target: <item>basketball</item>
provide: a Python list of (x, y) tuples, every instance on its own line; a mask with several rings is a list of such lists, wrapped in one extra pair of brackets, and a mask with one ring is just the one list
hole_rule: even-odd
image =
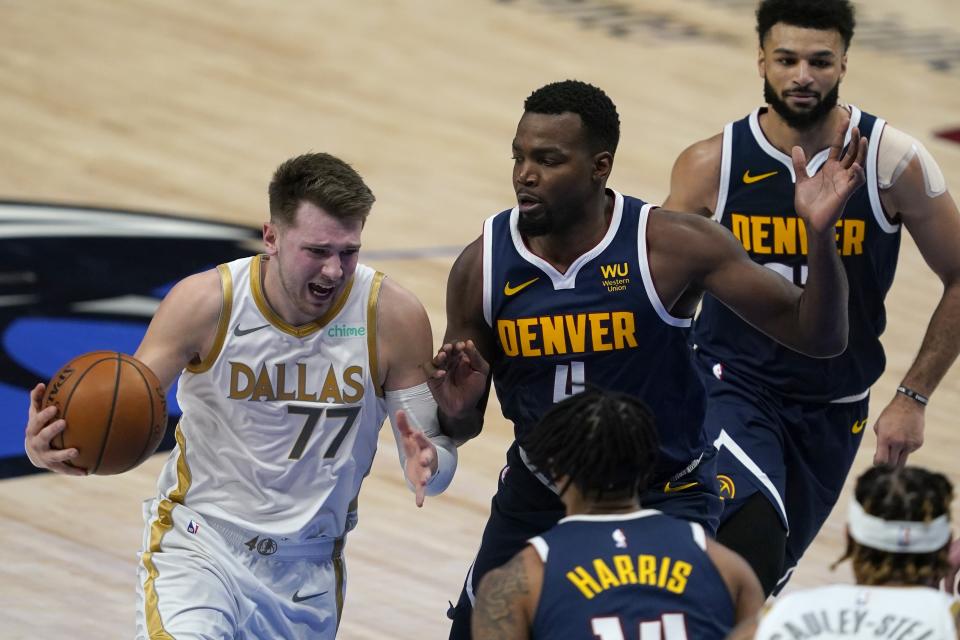
[(86, 469), (90, 474), (109, 475), (122, 473), (139, 465), (157, 449), (167, 426), (167, 410), (165, 394), (155, 374), (143, 363), (128, 355), (111, 351), (97, 351), (78, 356), (62, 367), (48, 384), (42, 402), (43, 409), (54, 404), (58, 409), (58, 417), (66, 420), (66, 429), (53, 439), (51, 446), (60, 449), (77, 448), (78, 456), (66, 464)]

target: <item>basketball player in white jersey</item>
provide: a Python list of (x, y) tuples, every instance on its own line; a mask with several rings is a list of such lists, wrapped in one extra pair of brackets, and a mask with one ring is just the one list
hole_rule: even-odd
[[(174, 448), (159, 478), (157, 498), (145, 504), (146, 525), (139, 568), (137, 638), (334, 638), (339, 623), (345, 587), (343, 556), (344, 537), (357, 523), (357, 495), (375, 455), (379, 430), (387, 414), (392, 415), (401, 461), (418, 503), (448, 486), (456, 466), (456, 448), (439, 431), (436, 407), (422, 367), (432, 356), (432, 336), (426, 312), (415, 296), (358, 261), (362, 228), (375, 198), (359, 175), (344, 162), (326, 154), (310, 154), (290, 159), (277, 169), (269, 188), (271, 218), (263, 227), (266, 254), (238, 260), (187, 278), (176, 285), (160, 305), (136, 354), (168, 388), (179, 375), (178, 401), (183, 411)], [(76, 450), (51, 450), (49, 441), (66, 426), (50, 409), (38, 411), (44, 385), (34, 388), (26, 437), (26, 451), (36, 466), (70, 474), (84, 473), (68, 465)]]
[(904, 640), (955, 640), (960, 637), (960, 603), (952, 596), (937, 590), (937, 586), (950, 571), (948, 556), (951, 537), (950, 518), (953, 487), (945, 476), (916, 467), (894, 468), (884, 466), (870, 468), (858, 480), (849, 511), (847, 551), (841, 560), (852, 559), (857, 585), (833, 585), (792, 593), (781, 597), (759, 617), (734, 630), (727, 640), (772, 640), (815, 637), (820, 640), (881, 638)]

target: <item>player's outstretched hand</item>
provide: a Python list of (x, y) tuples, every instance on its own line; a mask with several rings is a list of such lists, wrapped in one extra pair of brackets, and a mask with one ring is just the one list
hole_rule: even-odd
[(448, 416), (459, 416), (475, 408), (485, 393), (490, 367), (472, 340), (467, 340), (444, 344), (430, 362), (428, 383), (441, 410)]
[(51, 441), (67, 427), (64, 419), (56, 419), (57, 409), (53, 405), (41, 410), (41, 403), (46, 386), (40, 383), (31, 391), (27, 427), (26, 425), (24, 446), (28, 457), (34, 466), (69, 475), (86, 475), (86, 470), (71, 466), (65, 463), (78, 455), (77, 449), (73, 448), (60, 450), (51, 447)]
[(795, 209), (811, 230), (822, 233), (832, 229), (841, 216), (846, 203), (853, 192), (865, 182), (864, 166), (867, 150), (867, 139), (861, 136), (857, 128), (853, 128), (849, 145), (844, 154), (843, 141), (850, 119), (846, 118), (833, 136), (827, 161), (813, 177), (808, 176), (806, 171), (807, 159), (802, 148), (796, 145), (791, 151), (796, 180), (795, 195)]
[(411, 425), (405, 411), (399, 410), (394, 418), (396, 427), (402, 439), (402, 444), (405, 455), (405, 462), (404, 469), (406, 477), (415, 490), (417, 507), (422, 507), (425, 498), (426, 484), (437, 470), (438, 462), (436, 448), (422, 432)]

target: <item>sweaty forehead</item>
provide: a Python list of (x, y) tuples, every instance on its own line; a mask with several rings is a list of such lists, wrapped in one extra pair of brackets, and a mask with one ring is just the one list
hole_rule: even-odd
[(786, 50), (802, 55), (810, 55), (830, 52), (837, 56), (843, 56), (844, 46), (841, 34), (835, 29), (826, 30), (803, 27), (781, 23), (776, 23), (765, 36), (763, 49), (768, 52), (773, 52), (777, 50)]
[(513, 142), (514, 146), (528, 149), (557, 148), (564, 150), (571, 150), (583, 144), (585, 139), (582, 120), (578, 114), (567, 112), (560, 114), (545, 114), (528, 112), (524, 114), (518, 125), (516, 135)]

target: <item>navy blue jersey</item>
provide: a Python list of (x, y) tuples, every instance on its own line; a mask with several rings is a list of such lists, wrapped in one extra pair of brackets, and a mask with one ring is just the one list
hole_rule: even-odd
[[(885, 327), (884, 298), (893, 281), (900, 243), (900, 225), (888, 220), (881, 205), (876, 171), (878, 150), (884, 121), (852, 107), (850, 128), (857, 126), (869, 139), (865, 184), (852, 195), (836, 228), (837, 247), (849, 279), (849, 338), (846, 353), (831, 359), (810, 359), (776, 342), (755, 329), (713, 297), (706, 296), (694, 330), (694, 340), (705, 355), (736, 374), (798, 400), (822, 402), (863, 395), (884, 371), (885, 357), (879, 338)], [(759, 108), (742, 120), (726, 125), (723, 136), (720, 190), (714, 218), (733, 232), (754, 261), (774, 270), (801, 287), (805, 284), (807, 272), (805, 229), (794, 208), (794, 178), (791, 158), (773, 147), (765, 137), (758, 123)], [(810, 159), (807, 172), (818, 170), (826, 160), (828, 149)]]
[(735, 606), (720, 573), (706, 553), (705, 533), (700, 525), (673, 518), (651, 509), (628, 514), (580, 515), (563, 518), (557, 526), (530, 542), (544, 563), (543, 587), (532, 625), (532, 638), (583, 638), (613, 640), (723, 638), (735, 623)]
[(495, 335), (496, 351), (491, 365), (494, 383), (503, 414), (515, 424), (515, 436), (520, 440), (555, 403), (582, 390), (587, 383), (636, 396), (652, 407), (662, 444), (656, 479), (669, 479), (689, 465), (704, 449), (706, 441), (702, 426), (705, 402), (703, 387), (693, 367), (689, 341), (690, 318), (673, 318), (661, 303), (654, 288), (647, 261), (646, 226), (651, 206), (637, 199), (614, 193), (615, 205), (607, 233), (596, 247), (579, 257), (563, 274), (527, 249), (517, 229), (518, 209), (508, 210), (489, 218), (483, 227), (484, 317)]

